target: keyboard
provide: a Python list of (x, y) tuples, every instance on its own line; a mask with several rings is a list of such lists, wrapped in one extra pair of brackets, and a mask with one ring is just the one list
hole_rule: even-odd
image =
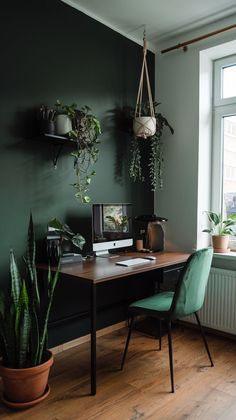
[(132, 259), (116, 262), (116, 265), (120, 265), (128, 267), (142, 264), (146, 263), (150, 263), (151, 261), (151, 260), (143, 258), (132, 258)]

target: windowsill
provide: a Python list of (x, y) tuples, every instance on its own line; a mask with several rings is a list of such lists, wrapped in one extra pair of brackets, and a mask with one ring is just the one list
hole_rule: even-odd
[(233, 259), (234, 261), (236, 258), (236, 251), (231, 251), (233, 252), (223, 253), (214, 253), (213, 256), (215, 258)]

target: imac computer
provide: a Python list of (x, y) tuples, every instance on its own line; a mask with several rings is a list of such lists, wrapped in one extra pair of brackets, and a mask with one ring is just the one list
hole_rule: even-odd
[(131, 220), (132, 205), (130, 204), (118, 203), (112, 204), (93, 204), (92, 209), (92, 234), (93, 250), (96, 254), (96, 256), (107, 257), (116, 256), (108, 252), (119, 248), (127, 247), (133, 245), (132, 230), (132, 218)]

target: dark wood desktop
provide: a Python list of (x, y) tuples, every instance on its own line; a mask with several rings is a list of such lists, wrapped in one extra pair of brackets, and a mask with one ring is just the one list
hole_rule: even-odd
[[(118, 257), (112, 258), (102, 258), (98, 257), (93, 259), (84, 261), (81, 263), (70, 264), (61, 266), (60, 273), (69, 276), (74, 277), (78, 280), (85, 282), (90, 286), (90, 314), (91, 358), (91, 394), (96, 395), (96, 315), (97, 311), (96, 296), (96, 286), (102, 283), (111, 281), (120, 278), (128, 277), (132, 275), (138, 274), (173, 266), (186, 262), (190, 254), (179, 252), (160, 252), (151, 254), (156, 257), (156, 260), (147, 262), (143, 264), (130, 267), (116, 265), (116, 262), (132, 258), (138, 258), (146, 256), (150, 256), (150, 254), (136, 252), (126, 252)], [(48, 268), (46, 265), (41, 264), (37, 267), (44, 270)]]

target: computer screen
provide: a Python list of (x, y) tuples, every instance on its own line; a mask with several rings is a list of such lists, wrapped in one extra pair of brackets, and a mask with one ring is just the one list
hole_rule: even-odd
[(109, 251), (114, 249), (131, 246), (133, 245), (132, 230), (132, 204), (116, 203), (101, 203), (99, 204), (93, 204), (92, 209), (92, 219), (93, 251), (95, 251), (97, 256), (104, 256), (109, 254)]

